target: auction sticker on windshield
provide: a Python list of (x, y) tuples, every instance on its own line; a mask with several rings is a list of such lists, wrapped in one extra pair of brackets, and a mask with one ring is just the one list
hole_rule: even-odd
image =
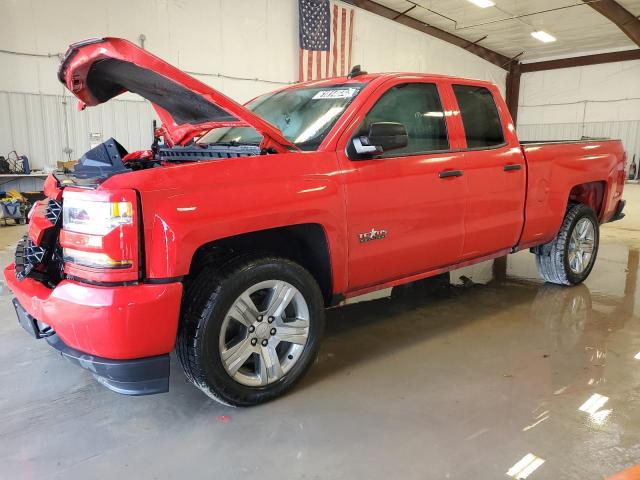
[(358, 93), (359, 89), (355, 88), (346, 88), (344, 89), (340, 89), (322, 90), (317, 92), (312, 98), (315, 99), (332, 99), (351, 98)]

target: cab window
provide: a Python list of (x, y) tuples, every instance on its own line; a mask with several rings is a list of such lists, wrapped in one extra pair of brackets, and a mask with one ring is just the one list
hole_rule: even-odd
[(457, 100), (465, 132), (467, 148), (488, 148), (497, 146), (505, 143), (501, 122), (494, 98), (489, 90), (483, 87), (467, 85), (453, 85), (453, 90)]
[(449, 144), (444, 113), (436, 85), (429, 83), (409, 83), (395, 86), (384, 93), (367, 114), (363, 122), (357, 131), (357, 135), (367, 135), (370, 124), (380, 122), (394, 122), (403, 124), (407, 130), (408, 138), (407, 147), (396, 149), (382, 155), (382, 157), (394, 157), (412, 155), (449, 149)]

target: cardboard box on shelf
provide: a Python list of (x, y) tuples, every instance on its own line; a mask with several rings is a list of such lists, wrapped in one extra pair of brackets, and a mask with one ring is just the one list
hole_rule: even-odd
[(59, 170), (72, 169), (77, 162), (77, 160), (71, 160), (69, 161), (57, 161), (57, 167)]

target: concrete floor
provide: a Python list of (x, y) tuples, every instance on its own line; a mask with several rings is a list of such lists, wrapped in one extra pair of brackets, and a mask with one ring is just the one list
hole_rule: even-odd
[[(17, 326), (6, 287), (0, 295), (0, 475), (1, 479), (91, 478), (226, 479), (236, 478), (257, 479), (501, 479), (519, 470), (533, 479), (603, 479), (640, 461), (640, 288), (637, 283), (640, 229), (640, 187), (634, 184), (626, 189), (629, 208), (626, 220), (603, 227), (603, 239), (597, 265), (585, 285), (568, 289), (544, 284), (537, 277), (533, 256), (526, 252), (509, 257), (508, 262), (490, 262), (451, 274), (456, 284), (433, 294), (417, 286), (395, 290), (393, 297), (365, 301), (328, 311), (328, 333), (316, 365), (293, 393), (268, 405), (247, 409), (226, 408), (212, 401), (185, 381), (177, 361), (172, 364), (171, 392), (149, 397), (124, 397), (105, 390), (86, 372), (63, 360), (43, 342), (32, 340)], [(4, 266), (23, 227), (1, 227), (0, 231), (1, 261)], [(462, 274), (471, 280), (457, 281)]]

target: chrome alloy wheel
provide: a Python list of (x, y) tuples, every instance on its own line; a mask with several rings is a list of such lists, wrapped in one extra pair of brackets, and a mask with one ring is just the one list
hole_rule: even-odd
[(298, 361), (307, 342), (309, 330), (309, 308), (303, 296), (293, 285), (281, 280), (269, 280), (255, 284), (240, 295), (231, 306), (224, 319), (220, 330), (219, 349), (223, 365), (227, 373), (237, 382), (249, 386), (262, 386), (273, 383), (283, 377)]
[(591, 219), (587, 218), (581, 218), (574, 227), (569, 240), (568, 251), (568, 260), (571, 271), (576, 274), (580, 274), (586, 270), (590, 263), (594, 251), (595, 233), (595, 227)]

